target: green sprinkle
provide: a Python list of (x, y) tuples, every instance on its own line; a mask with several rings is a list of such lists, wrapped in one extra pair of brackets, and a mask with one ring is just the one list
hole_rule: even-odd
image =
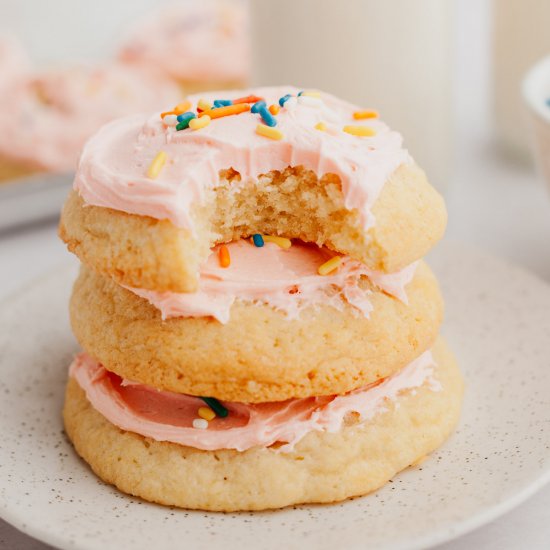
[(189, 128), (189, 123), (193, 118), (197, 118), (195, 114), (191, 112), (187, 112), (177, 116), (178, 123), (176, 126), (176, 130), (178, 131)]
[(217, 416), (224, 418), (228, 416), (229, 412), (217, 399), (210, 397), (201, 397), (202, 400), (215, 412)]

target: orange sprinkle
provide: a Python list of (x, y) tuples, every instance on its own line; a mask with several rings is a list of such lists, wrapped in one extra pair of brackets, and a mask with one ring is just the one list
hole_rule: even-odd
[(269, 106), (269, 111), (272, 115), (276, 115), (279, 113), (280, 107), (279, 105), (273, 104)]
[(264, 99), (264, 98), (257, 96), (253, 95), (249, 95), (249, 96), (244, 97), (233, 100), (233, 105), (237, 104), (248, 103), (255, 103)]
[(161, 115), (160, 115), (163, 120), (165, 116), (170, 115), (176, 114), (174, 110), (170, 111), (164, 112), (162, 112)]
[(218, 252), (220, 267), (225, 268), (229, 267), (231, 262), (229, 250), (228, 250), (227, 246), (223, 245), (221, 245)]
[(250, 105), (247, 103), (232, 105), (221, 107), (214, 109), (202, 111), (198, 116), (201, 117), (207, 114), (212, 119), (220, 118), (231, 115), (237, 115), (250, 110)]
[(189, 111), (192, 105), (191, 102), (186, 100), (186, 101), (182, 102), (175, 106), (173, 110), (173, 114), (179, 115)]
[(353, 112), (353, 116), (355, 120), (374, 118), (378, 118), (379, 114), (377, 111), (373, 110), (364, 110), (360, 111)]

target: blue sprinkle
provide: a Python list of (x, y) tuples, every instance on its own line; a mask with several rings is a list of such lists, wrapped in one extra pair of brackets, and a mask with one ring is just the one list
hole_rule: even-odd
[(291, 98), (291, 94), (287, 94), (285, 95), (279, 99), (279, 104), (282, 108), (284, 106), (285, 102), (289, 100)]
[(185, 113), (178, 115), (177, 118), (178, 122), (185, 122), (185, 121), (189, 122), (189, 120), (190, 120), (196, 117), (196, 116), (194, 113), (190, 112), (185, 112)]
[(265, 106), (261, 107), (259, 113), (260, 113), (263, 120), (266, 125), (272, 127), (276, 126), (277, 124), (276, 118), (272, 115), (266, 106), (264, 105)]
[(229, 106), (233, 104), (232, 100), (216, 99), (218, 100), (214, 100), (213, 105), (214, 107), (218, 107)]
[(265, 101), (261, 100), (253, 104), (251, 108), (251, 112), (260, 114), (264, 122), (267, 126), (274, 127), (277, 123), (275, 118), (270, 112), (267, 106)]
[(266, 107), (266, 102), (262, 100), (260, 100), (252, 105), (251, 110), (252, 113), (259, 113), (262, 107)]
[(303, 95), (304, 91), (300, 91), (298, 94), (298, 97), (302, 95)]
[(254, 234), (253, 237), (253, 241), (255, 246), (258, 247), (262, 247), (264, 246), (264, 242), (263, 238), (261, 234)]
[(550, 98), (546, 99), (546, 104), (549, 108), (550, 106)]

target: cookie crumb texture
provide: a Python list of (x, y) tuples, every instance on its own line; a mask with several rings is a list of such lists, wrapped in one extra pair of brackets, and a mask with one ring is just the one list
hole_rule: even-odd
[(158, 442), (117, 428), (92, 408), (80, 386), (72, 378), (68, 382), (64, 412), (66, 430), (77, 451), (100, 478), (125, 492), (152, 502), (185, 508), (218, 511), (258, 510), (278, 508), (301, 503), (329, 503), (368, 493), (380, 487), (395, 475), (438, 447), (445, 441), (458, 421), (463, 391), (462, 377), (450, 352), (440, 339), (433, 349), (438, 366), (434, 376), (442, 384), (442, 390), (435, 392), (426, 387), (403, 393), (396, 402), (388, 404), (388, 410), (363, 423), (347, 425), (339, 433), (312, 432), (299, 442), (292, 453), (281, 453), (272, 448), (254, 448), (244, 452), (226, 450), (204, 451), (165, 442)]
[(86, 206), (75, 190), (70, 193), (62, 212), (59, 233), (69, 249), (85, 263), (123, 285), (160, 291), (191, 292), (197, 290), (199, 267), (215, 244), (234, 240), (257, 233), (282, 236), (316, 243), (359, 260), (374, 270), (389, 272), (397, 271), (424, 256), (441, 237), (446, 226), (447, 216), (443, 199), (429, 184), (423, 172), (415, 165), (403, 164), (389, 177), (372, 209), (377, 223), (366, 232), (361, 228), (358, 211), (345, 209), (340, 179), (332, 173), (318, 179), (313, 172), (298, 166), (262, 175), (255, 181), (241, 181), (240, 175), (231, 169), (220, 172), (220, 183), (213, 189), (205, 190), (205, 203), (192, 209), (191, 215), (196, 229), (194, 237), (189, 230), (177, 228), (170, 222), (94, 206)]

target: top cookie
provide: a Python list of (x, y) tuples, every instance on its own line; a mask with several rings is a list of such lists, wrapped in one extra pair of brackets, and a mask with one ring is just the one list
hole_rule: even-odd
[[(213, 93), (189, 97), (190, 115), (182, 116), (177, 127), (174, 115), (135, 116), (121, 119), (105, 126), (85, 145), (72, 194), (65, 205), (60, 226), (61, 236), (82, 260), (123, 284), (143, 288), (188, 292), (197, 289), (199, 268), (213, 245), (258, 233), (279, 235), (318, 243), (362, 261), (373, 270), (393, 272), (422, 257), (442, 235), (446, 222), (444, 202), (403, 148), (401, 135), (389, 129), (373, 112), (364, 111), (330, 95), (287, 87)], [(197, 119), (186, 128), (191, 112)]]

